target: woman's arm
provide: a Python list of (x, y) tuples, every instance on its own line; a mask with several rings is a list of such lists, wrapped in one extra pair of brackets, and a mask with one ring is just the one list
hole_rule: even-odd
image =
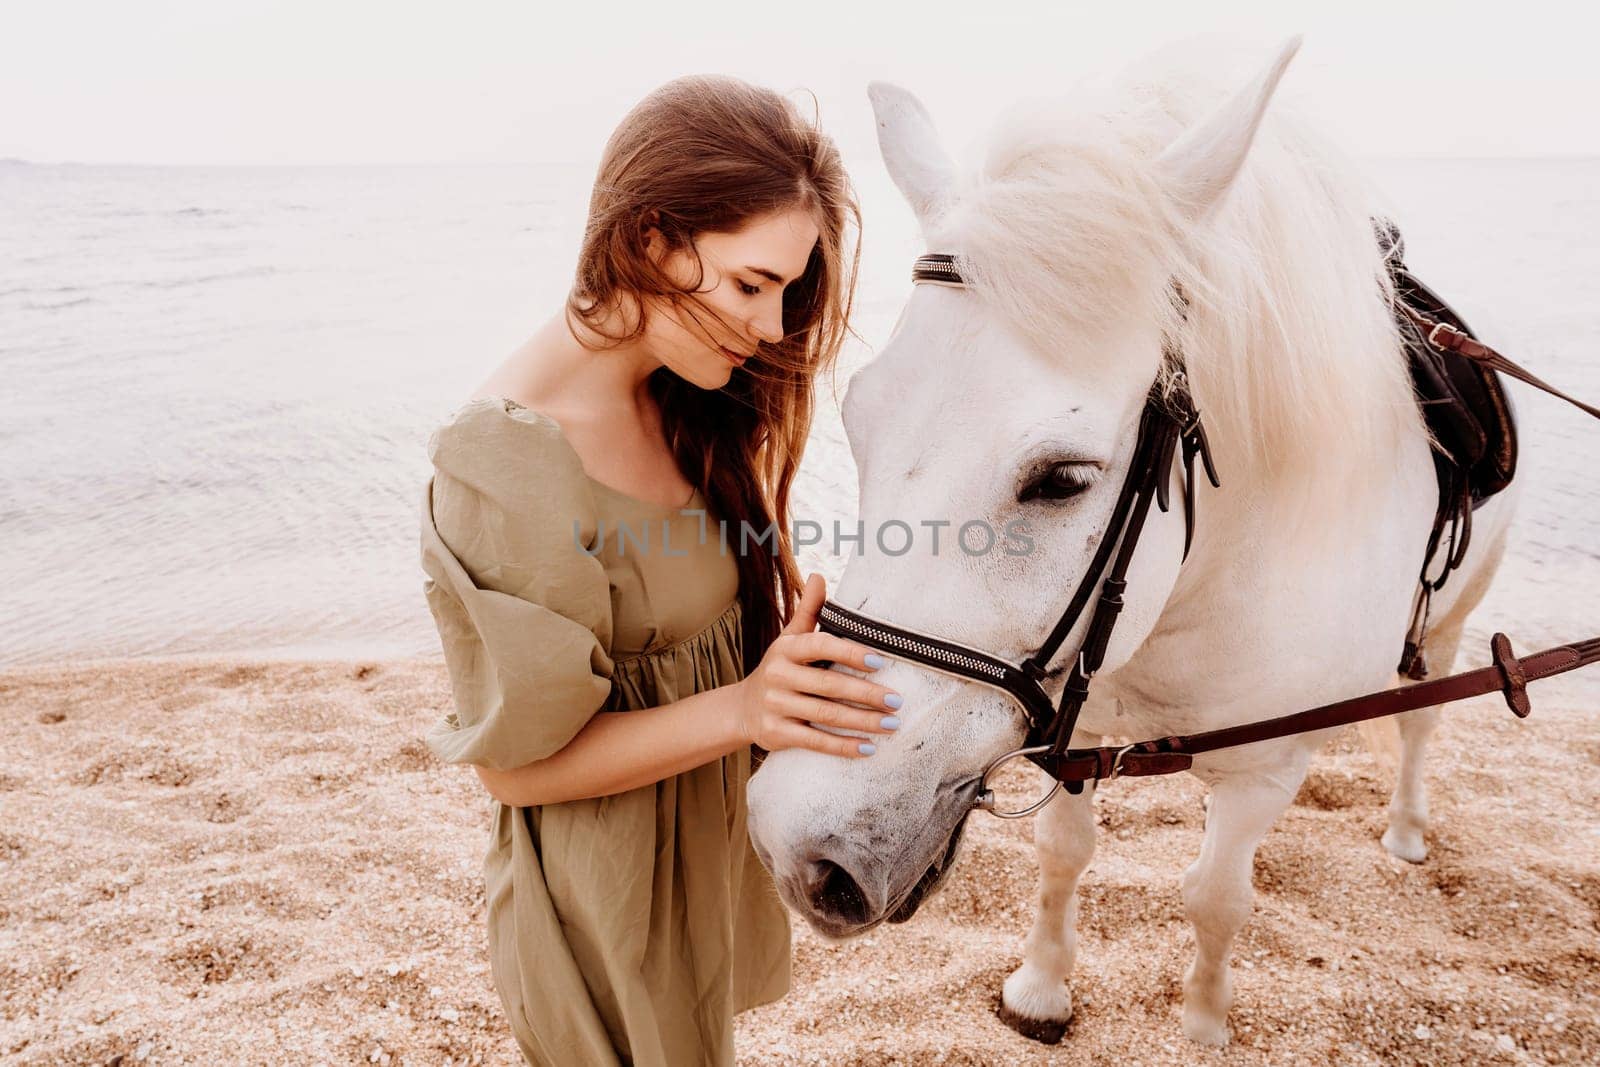
[(733, 683), (664, 705), (625, 712), (598, 712), (563, 749), (546, 758), (505, 772), (476, 765), (475, 770), (492, 796), (506, 805), (526, 807), (615, 794), (668, 778), (719, 758), (748, 744), (738, 728), (737, 705), (741, 698), (740, 683)]
[(546, 758), (504, 772), (476, 766), (484, 785), (496, 799), (510, 806), (532, 806), (620, 793), (690, 770), (754, 742), (769, 751), (800, 747), (848, 758), (868, 757), (875, 749), (859, 737), (834, 733), (834, 728), (884, 736), (898, 727), (899, 694), (866, 679), (815, 666), (825, 661), (869, 673), (885, 665), (883, 659), (860, 644), (813, 629), (827, 592), (821, 575), (810, 575), (792, 618), (751, 674), (738, 681), (655, 708), (595, 714), (561, 750)]

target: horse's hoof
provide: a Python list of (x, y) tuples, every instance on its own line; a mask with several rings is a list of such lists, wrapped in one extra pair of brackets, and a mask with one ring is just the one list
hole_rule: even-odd
[(1000, 1020), (1026, 1038), (1045, 1044), (1055, 1045), (1061, 1043), (1070, 1022), (1070, 1018), (1057, 1020), (1039, 1019), (1024, 1016), (1007, 1007), (1002, 1000), (998, 1007), (997, 1014)]
[(1196, 1043), (1217, 1047), (1227, 1046), (1230, 1037), (1226, 1022), (1199, 1011), (1186, 1010), (1183, 1014), (1182, 1026), (1185, 1036)]
[(1072, 991), (1060, 977), (1046, 974), (1025, 962), (1005, 979), (996, 1013), (1005, 1024), (1029, 1039), (1047, 1044), (1057, 1044), (1062, 1040), (1073, 1014)]
[(1382, 835), (1381, 844), (1390, 854), (1409, 863), (1418, 864), (1424, 862), (1427, 856), (1427, 847), (1421, 832), (1413, 830), (1401, 830), (1392, 826)]

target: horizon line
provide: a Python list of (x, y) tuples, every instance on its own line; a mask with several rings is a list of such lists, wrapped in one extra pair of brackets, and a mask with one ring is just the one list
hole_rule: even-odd
[[(586, 166), (593, 162), (585, 159), (495, 160), (403, 160), (267, 162), (247, 161), (217, 162), (213, 161), (163, 162), (119, 160), (88, 160), (76, 159), (42, 160), (3, 155), (0, 159), (0, 167), (95, 167), (225, 169), (350, 169), (368, 167), (378, 168)], [(1480, 161), (1580, 161), (1600, 159), (1600, 151), (1582, 152), (1520, 153), (1502, 155), (1401, 152), (1350, 153), (1352, 158), (1366, 160)]]

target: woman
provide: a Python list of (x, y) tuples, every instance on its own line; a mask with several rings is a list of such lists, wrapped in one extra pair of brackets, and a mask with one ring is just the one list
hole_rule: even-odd
[(780, 95), (732, 79), (699, 77), (672, 82), (639, 103), (610, 138), (600, 167), (574, 286), (565, 308), (507, 360), (428, 442), (435, 469), (423, 507), (424, 584), (449, 667), (456, 709), (428, 739), (441, 760), (471, 764), (497, 803), (485, 869), (492, 973), (523, 1055), (536, 1064), (732, 1063), (732, 1015), (788, 991), (790, 934), (786, 915), (748, 840), (744, 794), (752, 748), (804, 747), (856, 759), (871, 755), (872, 744), (813, 724), (877, 736), (897, 727), (898, 696), (866, 679), (808, 666), (824, 658), (870, 672), (884, 663), (864, 647), (812, 630), (825, 590), (813, 574), (793, 611), (799, 582), (789, 540), (788, 494), (812, 416), (812, 377), (833, 362), (845, 333), (856, 262), (845, 263), (846, 225), (860, 222), (836, 148)]

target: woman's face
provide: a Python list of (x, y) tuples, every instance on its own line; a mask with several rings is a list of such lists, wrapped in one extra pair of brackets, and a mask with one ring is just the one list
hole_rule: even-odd
[[(812, 211), (793, 208), (758, 217), (737, 232), (707, 232), (696, 237), (693, 248), (657, 259), (672, 282), (686, 289), (701, 275), (699, 287), (679, 307), (654, 299), (643, 339), (651, 353), (676, 374), (703, 389), (720, 389), (761, 343), (776, 343), (783, 338), (783, 290), (803, 273), (821, 233)], [(653, 229), (647, 237), (647, 250), (659, 258), (662, 238)]]

